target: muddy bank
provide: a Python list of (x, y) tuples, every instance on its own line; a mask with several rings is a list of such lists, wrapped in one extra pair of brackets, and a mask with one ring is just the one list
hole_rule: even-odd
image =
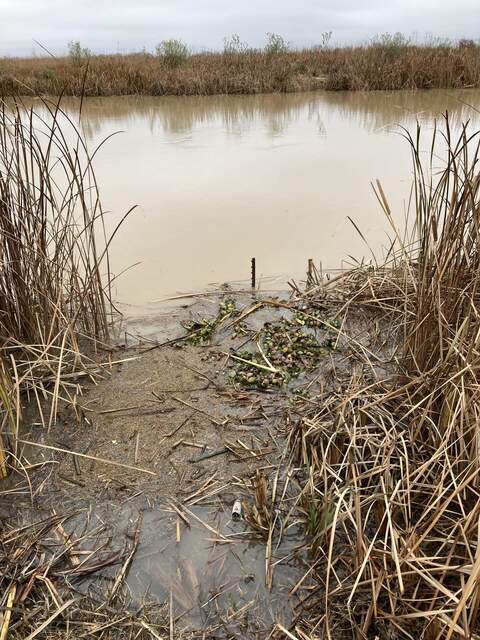
[[(116, 328), (117, 345), (109, 356), (115, 363), (84, 388), (75, 408), (64, 406), (51, 430), (36, 424), (24, 424), (21, 440), (36, 443), (22, 446), (18, 455), (28, 469), (28, 477), (19, 469), (0, 498), (4, 536), (15, 538), (18, 525), (27, 527), (21, 534), (36, 541), (29, 554), (33, 566), (20, 583), (25, 590), (22, 607), (43, 606), (46, 617), (52, 603), (37, 575), (49, 573), (45, 563), (48, 557), (59, 602), (67, 600), (73, 591), (78, 599), (64, 617), (68, 621), (85, 600), (111, 608), (111, 632), (131, 633), (133, 627), (147, 638), (166, 629), (182, 637), (261, 638), (298, 624), (316, 581), (312, 580), (308, 517), (298, 488), (305, 475), (296, 463), (289, 444), (296, 403), (337, 384), (343, 375), (349, 375), (355, 360), (343, 336), (348, 331), (369, 346), (368, 317), (342, 318), (340, 302), (333, 299), (311, 308), (285, 297), (268, 298), (224, 292), (203, 296), (163, 315)], [(11, 637), (24, 637), (36, 625), (15, 618)], [(241, 519), (232, 519), (232, 505), (240, 500)], [(57, 625), (65, 630), (62, 615), (44, 636), (51, 638)], [(82, 609), (86, 628), (101, 630)], [(11, 581), (20, 566), (9, 564)]]

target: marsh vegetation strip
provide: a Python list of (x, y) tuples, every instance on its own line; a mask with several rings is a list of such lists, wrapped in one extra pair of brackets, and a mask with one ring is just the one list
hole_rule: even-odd
[[(114, 298), (127, 303), (144, 304), (178, 291), (202, 290), (207, 283), (250, 278), (250, 257), (257, 257), (257, 276), (283, 275), (282, 281), (303, 275), (308, 257), (328, 268), (337, 268), (348, 255), (362, 256), (370, 253), (346, 216), (352, 217), (374, 250), (387, 243), (385, 219), (371, 190), (370, 181), (380, 178), (394, 211), (401, 219), (409, 193), (411, 176), (410, 153), (395, 125), (413, 126), (418, 117), (427, 130), (447, 107), (451, 115), (452, 126), (462, 118), (478, 119), (480, 92), (474, 90), (383, 93), (311, 93), (283, 95), (149, 98), (137, 97), (85, 99), (83, 106), (83, 129), (92, 148), (110, 134), (121, 130), (99, 152), (94, 160), (104, 208), (112, 212), (106, 218), (113, 227), (130, 205), (139, 205), (118, 235), (111, 251), (111, 267), (116, 274), (139, 262), (114, 283)], [(78, 114), (78, 100), (64, 102), (70, 114)]]
[(122, 95), (181, 95), (252, 94), (271, 92), (291, 92), (325, 88), (331, 90), (388, 90), (479, 87), (480, 80), (479, 44), (468, 40), (456, 42), (432, 39), (422, 46), (399, 33), (383, 34), (360, 46), (344, 47), (330, 46), (331, 32), (320, 33), (318, 46), (302, 50), (294, 50), (281, 35), (269, 33), (263, 49), (253, 49), (237, 36), (226, 38), (223, 52), (208, 52), (193, 54), (187, 44), (175, 39), (163, 41), (156, 48), (155, 54), (146, 51), (125, 55), (95, 55), (78, 42), (69, 43), (69, 56), (57, 58), (0, 58), (0, 94), (5, 95), (77, 95), (99, 96)]

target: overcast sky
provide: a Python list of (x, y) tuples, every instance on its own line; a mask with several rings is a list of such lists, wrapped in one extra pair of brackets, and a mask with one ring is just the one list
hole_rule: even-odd
[(368, 39), (378, 33), (401, 31), (409, 35), (416, 34), (421, 39), (427, 34), (451, 38), (480, 38), (480, 0), (10, 0), (0, 0), (0, 55), (29, 55), (41, 51), (33, 40), (38, 40), (55, 54), (63, 53), (69, 40), (80, 40), (82, 44), (96, 52), (127, 51), (152, 48), (163, 39), (176, 37), (184, 40), (197, 49), (222, 47), (224, 35), (236, 33), (251, 45), (260, 46), (264, 41), (266, 31), (281, 33), (292, 45), (298, 46), (319, 43), (322, 31), (332, 31), (334, 42), (347, 43)]

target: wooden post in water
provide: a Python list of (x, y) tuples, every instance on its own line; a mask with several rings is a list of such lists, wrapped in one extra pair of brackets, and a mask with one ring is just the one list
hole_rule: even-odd
[(251, 260), (251, 285), (252, 289), (256, 289), (256, 260), (254, 256)]
[(312, 287), (314, 280), (313, 273), (314, 275), (314, 266), (313, 259), (309, 258), (308, 261), (307, 273), (307, 277), (306, 288), (308, 289)]

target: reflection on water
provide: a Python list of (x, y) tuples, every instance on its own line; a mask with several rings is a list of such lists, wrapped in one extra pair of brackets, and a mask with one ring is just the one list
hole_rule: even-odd
[[(448, 110), (456, 120), (477, 119), (480, 100), (480, 92), (468, 90), (434, 90), (412, 92), (324, 92), (288, 94), (273, 94), (249, 96), (222, 96), (158, 97), (129, 96), (106, 98), (91, 98), (84, 102), (84, 130), (89, 138), (95, 139), (106, 124), (119, 127), (134, 126), (138, 118), (148, 123), (150, 133), (189, 134), (197, 127), (207, 125), (213, 121), (220, 122), (229, 133), (240, 135), (261, 122), (267, 134), (274, 136), (286, 134), (290, 124), (302, 117), (317, 125), (319, 134), (327, 135), (322, 116), (334, 113), (371, 132), (400, 125), (410, 125), (416, 118), (422, 123), (430, 123)], [(78, 101), (69, 98), (64, 105), (74, 112), (78, 111)]]
[[(96, 139), (106, 125), (122, 129), (133, 126), (141, 119), (152, 134), (188, 135), (196, 128), (209, 125), (213, 122), (223, 126), (229, 134), (241, 136), (261, 121), (266, 133), (272, 137), (284, 134), (294, 120), (303, 117), (304, 110), (308, 110), (308, 118), (317, 122), (319, 133), (323, 133), (323, 125), (318, 107), (318, 93), (300, 93), (298, 94), (273, 94), (253, 96), (219, 96), (196, 96), (180, 97), (170, 96), (162, 98), (139, 96), (134, 96), (107, 98), (91, 98), (84, 102), (84, 130), (89, 139)], [(73, 112), (77, 112), (79, 102), (68, 98), (63, 104)]]
[(479, 115), (476, 110), (480, 105), (480, 92), (464, 90), (433, 90), (429, 91), (407, 92), (402, 91), (396, 92), (332, 92), (323, 94), (325, 108), (369, 132), (378, 132), (383, 129), (390, 132), (399, 125), (411, 127), (417, 119), (422, 125), (431, 125), (435, 119), (440, 119), (447, 109), (451, 114), (453, 123), (468, 119), (478, 120)]
[[(380, 178), (393, 210), (402, 217), (410, 186), (410, 152), (396, 125), (414, 128), (417, 118), (428, 130), (447, 108), (456, 123), (469, 118), (475, 122), (479, 119), (480, 91), (436, 91), (425, 92), (311, 93), (280, 95), (188, 97), (129, 97), (85, 99), (81, 123), (92, 147), (114, 131), (123, 131), (101, 148), (95, 164), (104, 206), (111, 211), (112, 228), (131, 204), (139, 205), (117, 237), (111, 261), (117, 273), (141, 261), (117, 281), (116, 298), (128, 303), (142, 304), (174, 292), (204, 289), (206, 283), (249, 278), (250, 257), (256, 256), (258, 274), (282, 274), (297, 277), (303, 274), (308, 257), (322, 263), (324, 268), (337, 268), (348, 255), (359, 257), (369, 252), (347, 217), (352, 218), (375, 249), (387, 243), (387, 228), (369, 183)], [(77, 112), (79, 101), (67, 100), (64, 105)]]

